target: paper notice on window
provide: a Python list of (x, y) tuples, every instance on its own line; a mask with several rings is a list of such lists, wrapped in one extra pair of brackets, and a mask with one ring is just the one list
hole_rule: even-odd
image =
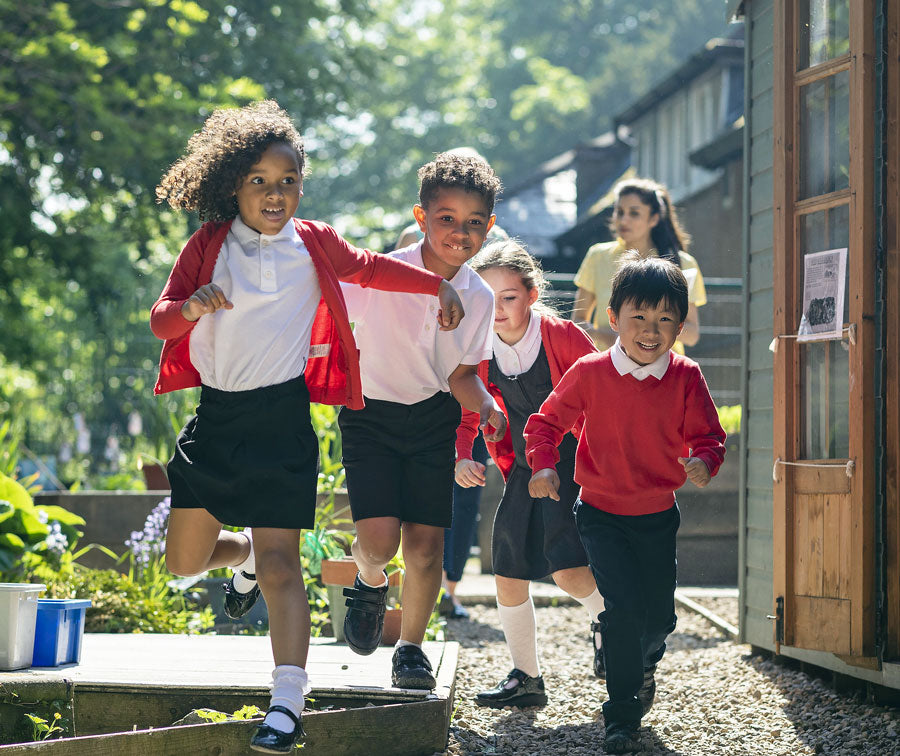
[(847, 254), (847, 248), (841, 248), (804, 255), (804, 272), (803, 311), (797, 337), (798, 341), (813, 341), (837, 339), (842, 338)]

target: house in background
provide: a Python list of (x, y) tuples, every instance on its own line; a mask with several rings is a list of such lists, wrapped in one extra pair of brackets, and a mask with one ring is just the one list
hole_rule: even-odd
[[(745, 18), (746, 48), (745, 82), (743, 266), (745, 287), (742, 389), (744, 410), (741, 461), (740, 583), (740, 629), (743, 642), (867, 682), (876, 695), (900, 690), (900, 125), (900, 3), (894, 0), (730, 0), (729, 10)], [(811, 253), (845, 248), (847, 260), (843, 311), (837, 310), (840, 338), (800, 343), (796, 337), (803, 312), (805, 272)]]
[(522, 240), (529, 251), (541, 259), (546, 270), (560, 273), (575, 273), (586, 249), (560, 250), (556, 242), (557, 237), (574, 226), (577, 220), (592, 203), (609, 189), (628, 167), (631, 148), (610, 132), (587, 142), (582, 143), (541, 165), (533, 174), (505, 189), (495, 208), (498, 224), (512, 236)]

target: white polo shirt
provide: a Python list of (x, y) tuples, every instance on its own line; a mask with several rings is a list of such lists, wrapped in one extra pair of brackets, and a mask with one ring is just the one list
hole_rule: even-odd
[(627, 355), (618, 337), (611, 350), (610, 355), (614, 366), (618, 373), (623, 376), (629, 373), (638, 380), (642, 381), (651, 375), (660, 380), (665, 376), (669, 365), (670, 355), (668, 351), (660, 356), (653, 362), (645, 366), (634, 361)]
[(497, 366), (504, 375), (510, 377), (517, 376), (528, 371), (535, 363), (540, 352), (542, 342), (540, 325), (541, 321), (541, 316), (531, 310), (529, 323), (521, 339), (513, 345), (506, 344), (495, 332), (493, 340), (493, 350)]
[(281, 383), (304, 374), (310, 344), (312, 325), (321, 294), (313, 263), (291, 218), (276, 235), (261, 234), (248, 227), (238, 215), (229, 230), (213, 270), (212, 281), (221, 288), (234, 307), (201, 316), (191, 333), (190, 342), (191, 361), (198, 371), (204, 384), (226, 391), (242, 391)]
[[(450, 282), (458, 293), (465, 309), (465, 317), (454, 331), (440, 331), (437, 319), (439, 304), (437, 297), (428, 295), (383, 291), (345, 283), (342, 287), (350, 318), (355, 324), (354, 335), (359, 348), (363, 393), (368, 398), (412, 405), (442, 391), (449, 391), (448, 377), (461, 364), (476, 365), (491, 356), (494, 297), (492, 290), (468, 265), (463, 265)], [(423, 268), (422, 249), (423, 241), (389, 254)]]

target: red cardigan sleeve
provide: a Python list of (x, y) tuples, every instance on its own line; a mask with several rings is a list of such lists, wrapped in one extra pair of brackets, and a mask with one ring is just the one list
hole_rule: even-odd
[(537, 413), (532, 414), (527, 422), (523, 433), (526, 443), (526, 460), (533, 471), (555, 467), (559, 459), (558, 447), (564, 437), (578, 422), (584, 410), (584, 401), (585, 384), (581, 377), (580, 365), (576, 363), (565, 374), (541, 406)]
[(343, 281), (377, 289), (411, 293), (421, 293), (437, 295), (442, 280), (441, 276), (404, 261), (353, 246), (344, 239), (328, 224), (309, 222), (315, 229), (318, 238), (329, 257), (338, 278)]
[(208, 227), (204, 226), (193, 234), (176, 260), (165, 286), (158, 299), (151, 309), (150, 326), (154, 334), (162, 340), (177, 338), (192, 329), (196, 324), (185, 319), (181, 312), (182, 305), (199, 287), (200, 273), (203, 261), (203, 252), (211, 236)]
[(686, 445), (691, 449), (691, 456), (701, 458), (707, 466), (711, 476), (715, 476), (723, 461), (726, 451), (724, 444), (726, 435), (718, 419), (718, 413), (710, 394), (704, 377), (697, 367), (696, 378), (688, 388), (685, 400), (685, 413), (684, 436)]

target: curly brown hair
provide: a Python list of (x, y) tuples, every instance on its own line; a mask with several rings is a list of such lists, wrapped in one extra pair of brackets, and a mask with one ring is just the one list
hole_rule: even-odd
[(269, 146), (275, 143), (286, 143), (294, 149), (302, 177), (305, 163), (305, 153), (301, 137), (288, 114), (274, 100), (265, 100), (240, 108), (218, 108), (208, 117), (200, 131), (194, 133), (188, 141), (186, 153), (170, 167), (156, 188), (157, 203), (167, 202), (172, 208), (197, 211), (201, 220), (224, 221), (233, 219), (238, 213), (235, 191)]
[(478, 193), (485, 199), (490, 213), (492, 213), (495, 201), (502, 189), (501, 181), (486, 160), (476, 154), (469, 154), (454, 150), (438, 154), (434, 160), (421, 167), (418, 171), (420, 185), (419, 200), (422, 207), (427, 208), (429, 203), (434, 199), (440, 189), (449, 187), (458, 188)]

